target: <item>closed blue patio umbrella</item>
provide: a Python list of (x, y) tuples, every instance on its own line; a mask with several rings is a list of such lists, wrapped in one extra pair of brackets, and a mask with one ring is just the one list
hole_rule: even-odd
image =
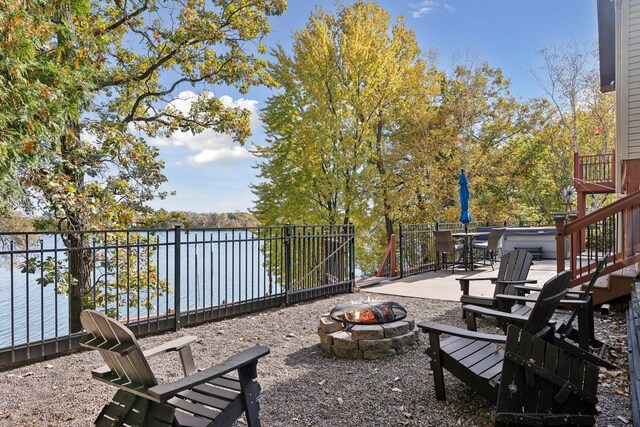
[(471, 222), (472, 218), (469, 209), (469, 201), (470, 195), (468, 185), (468, 180), (463, 170), (462, 170), (459, 178), (459, 182), (460, 190), (459, 189), (460, 197), (461, 211), (460, 220), (465, 226), (465, 233), (467, 230), (467, 224)]

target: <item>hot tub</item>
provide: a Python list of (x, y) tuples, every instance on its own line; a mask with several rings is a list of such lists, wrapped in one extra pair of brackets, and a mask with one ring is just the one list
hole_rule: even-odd
[[(503, 240), (503, 254), (516, 248), (524, 249), (529, 248), (541, 248), (543, 259), (557, 259), (556, 248), (556, 231), (555, 227), (511, 227), (506, 229)], [(564, 259), (568, 258), (569, 254), (569, 240), (565, 237), (565, 250)]]

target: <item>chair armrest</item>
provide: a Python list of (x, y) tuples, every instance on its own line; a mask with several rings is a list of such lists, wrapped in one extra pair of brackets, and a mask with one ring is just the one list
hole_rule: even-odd
[(476, 332), (465, 329), (430, 321), (424, 321), (417, 324), (418, 327), (425, 333), (433, 332), (439, 334), (444, 334), (452, 336), (456, 336), (464, 338), (475, 339), (483, 341), (499, 343), (506, 343), (506, 336)]
[(265, 356), (270, 353), (269, 347), (263, 346), (256, 346), (249, 349), (245, 350), (230, 357), (223, 362), (179, 380), (169, 383), (157, 385), (147, 390), (148, 395), (160, 402), (165, 401), (179, 392), (196, 386), (233, 371), (240, 369), (257, 362), (257, 360)]
[(495, 282), (497, 283), (509, 285), (523, 285), (528, 283), (531, 284), (537, 284), (537, 280), (529, 279), (525, 279), (527, 280), (499, 280)]
[(574, 290), (570, 290), (567, 292), (567, 296), (570, 296), (583, 297), (586, 292), (584, 291)]
[(490, 281), (494, 284), (497, 279), (497, 277), (478, 277), (466, 276), (459, 279), (461, 291), (462, 291), (464, 296), (469, 294), (469, 286), (471, 281)]
[(537, 301), (537, 297), (533, 297), (516, 295), (499, 294), (495, 296), (496, 300), (506, 301), (516, 303), (534, 303)]
[(540, 292), (542, 289), (542, 287), (538, 287), (523, 285), (514, 285), (514, 290), (523, 292), (521, 295), (525, 292)]
[(496, 277), (480, 277), (470, 276), (466, 276), (458, 279), (457, 280), (461, 281), (463, 280), (468, 281), (472, 281), (489, 280), (493, 282), (497, 281), (499, 279)]
[(199, 341), (199, 339), (195, 336), (185, 336), (147, 350), (144, 350), (143, 353), (146, 358), (150, 358), (169, 352), (174, 351), (178, 351), (187, 346)]
[(462, 310), (469, 312), (486, 316), (492, 316), (504, 321), (518, 325), (525, 324), (529, 317), (512, 314), (489, 308), (472, 305), (464, 305)]
[(578, 299), (564, 299), (560, 300), (559, 304), (566, 305), (575, 306), (573, 307), (585, 306), (587, 305), (587, 301)]

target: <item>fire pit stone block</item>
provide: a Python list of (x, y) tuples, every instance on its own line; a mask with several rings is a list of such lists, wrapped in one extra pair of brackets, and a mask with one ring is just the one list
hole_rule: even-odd
[(385, 324), (381, 325), (384, 331), (384, 336), (387, 338), (404, 335), (410, 332), (412, 328), (411, 328), (409, 323), (403, 320), (404, 321), (398, 321)]
[(363, 357), (363, 352), (359, 350), (355, 349), (349, 349), (335, 348), (335, 346), (333, 350), (336, 357), (347, 359), (362, 359)]
[(330, 349), (333, 345), (333, 337), (331, 334), (327, 334), (320, 326), (318, 329), (318, 334), (320, 338), (320, 341), (321, 347), (331, 353)]
[(393, 349), (393, 343), (391, 338), (384, 338), (386, 339), (368, 340), (359, 340), (358, 345), (360, 350), (374, 352), (384, 352)]
[(397, 353), (395, 349), (388, 349), (390, 350), (382, 351), (364, 351), (363, 354), (363, 358), (366, 360), (373, 360), (382, 358), (391, 357), (395, 356)]
[(342, 330), (342, 323), (333, 320), (327, 316), (323, 316), (320, 321), (320, 327), (325, 334), (331, 334)]
[(345, 331), (341, 331), (332, 334), (333, 338), (333, 345), (335, 350), (341, 349), (346, 350), (358, 350), (358, 341), (353, 339), (351, 335)]
[(410, 327), (410, 330), (414, 330), (415, 328), (415, 321), (412, 315), (407, 314), (407, 316), (402, 320), (405, 322), (409, 323)]
[(406, 334), (392, 338), (392, 345), (397, 351), (400, 354), (406, 353), (410, 349), (414, 347), (418, 342), (418, 337), (415, 333), (415, 331), (412, 331)]
[(384, 331), (382, 325), (354, 325), (351, 330), (351, 333), (353, 340), (373, 340), (380, 339), (384, 338)]

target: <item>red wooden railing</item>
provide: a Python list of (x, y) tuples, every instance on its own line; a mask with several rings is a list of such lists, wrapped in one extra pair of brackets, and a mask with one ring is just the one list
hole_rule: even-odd
[(574, 278), (571, 283), (571, 287), (587, 282), (592, 276), (597, 264), (604, 256), (608, 256), (608, 262), (603, 274), (607, 274), (633, 264), (640, 261), (640, 189), (598, 210), (580, 218), (575, 215), (570, 215), (567, 223), (564, 213), (556, 216), (556, 230), (557, 272), (563, 271), (566, 267), (564, 255), (567, 243), (570, 247), (568, 268), (574, 272)]
[(574, 153), (574, 176), (578, 184), (596, 184), (613, 185), (615, 177), (615, 150), (614, 152), (605, 154), (589, 155), (580, 156), (578, 153)]

